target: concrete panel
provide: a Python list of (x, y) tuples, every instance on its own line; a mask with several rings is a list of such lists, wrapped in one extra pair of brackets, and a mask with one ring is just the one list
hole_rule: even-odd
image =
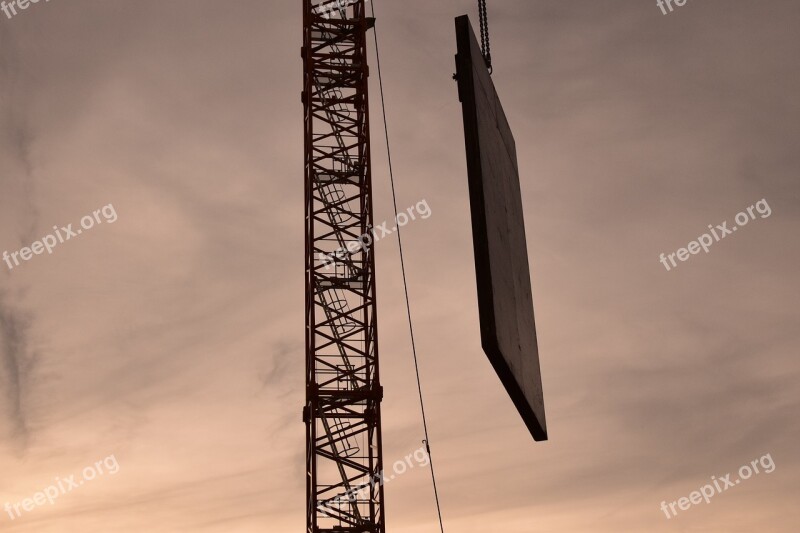
[(482, 344), (485, 352), (535, 440), (547, 440), (547, 434), (533, 305), (515, 141), (468, 17), (463, 16), (456, 19), (458, 51), (456, 58), (459, 95), (463, 110), (475, 258)]

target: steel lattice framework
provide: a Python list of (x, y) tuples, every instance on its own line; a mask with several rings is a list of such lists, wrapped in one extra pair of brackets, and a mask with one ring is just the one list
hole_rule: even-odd
[(366, 16), (365, 0), (304, 1), (304, 43), (302, 51), (304, 66), (306, 267), (306, 403), (303, 416), (307, 432), (307, 533), (361, 532), (385, 533), (383, 504), (381, 420), (380, 405), (382, 397), (378, 361), (375, 274), (375, 262), (370, 245), (373, 225), (368, 99), (368, 74), (366, 36), (374, 21)]

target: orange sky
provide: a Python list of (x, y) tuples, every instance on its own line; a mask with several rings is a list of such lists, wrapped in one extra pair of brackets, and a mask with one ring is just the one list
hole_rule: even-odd
[[(445, 525), (447, 533), (796, 532), (799, 473), (798, 222), (800, 6), (794, 1), (695, 0), (665, 17), (653, 1), (489, 0), (496, 84), (515, 135), (522, 181), (550, 442), (534, 444), (480, 348), (461, 114), (454, 81), (454, 16), (477, 13), (472, 1), (447, 1), (376, 2), (400, 208), (427, 200), (433, 215), (403, 228), (409, 284)], [(55, 482), (113, 455), (119, 468), (13, 520), (0, 508), (0, 530), (16, 533), (291, 533), (304, 528), (303, 321), (303, 202), (300, 1), (210, 0), (55, 1), (35, 4), (10, 20), (0, 15), (0, 252), (18, 249), (111, 203), (119, 217), (10, 270), (0, 263), (0, 503), (19, 503)], [(422, 436), (395, 240), (376, 242), (383, 375), (385, 460), (392, 463), (419, 448)], [(429, 474), (418, 467), (387, 486), (387, 525), (390, 533), (428, 533), (437, 529)], [(769, 452), (777, 467), (667, 521), (659, 507)], [(667, 273), (658, 254), (672, 252), (763, 198), (773, 211)], [(392, 216), (382, 138), (376, 134), (374, 144), (377, 223)], [(378, 101), (372, 101), (373, 131), (380, 132)]]

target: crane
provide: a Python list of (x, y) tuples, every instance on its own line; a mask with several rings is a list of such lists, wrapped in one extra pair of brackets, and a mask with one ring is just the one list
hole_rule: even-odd
[(367, 16), (365, 0), (303, 0), (303, 42), (304, 86), (303, 90), (305, 159), (306, 395), (303, 417), (306, 428), (307, 533), (385, 533), (383, 486), (379, 479), (383, 470), (380, 404), (384, 393), (380, 383), (374, 255), (370, 246), (373, 214), (368, 95), (367, 32), (375, 20)]

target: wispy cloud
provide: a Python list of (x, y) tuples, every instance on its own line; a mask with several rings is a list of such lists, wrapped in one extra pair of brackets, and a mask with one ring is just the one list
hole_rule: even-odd
[(21, 453), (26, 449), (29, 438), (29, 429), (25, 414), (25, 383), (33, 362), (28, 336), (31, 318), (14, 304), (10, 303), (7, 294), (0, 292), (0, 385), (4, 393), (0, 396), (7, 425), (7, 434), (16, 452)]

